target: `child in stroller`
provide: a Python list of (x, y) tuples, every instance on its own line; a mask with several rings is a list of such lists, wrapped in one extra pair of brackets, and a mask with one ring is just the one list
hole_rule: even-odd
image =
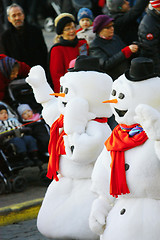
[(18, 112), (20, 116), (23, 123), (28, 123), (28, 125), (31, 129), (32, 131), (31, 133), (33, 137), (37, 140), (38, 148), (40, 152), (48, 152), (49, 134), (49, 130), (41, 117), (42, 116), (38, 113), (34, 113), (30, 106), (27, 104), (20, 104), (17, 109)]
[[(25, 168), (29, 165), (28, 160), (26, 165), (24, 160), (23, 162), (22, 157), (17, 154), (16, 147), (10, 140), (15, 137), (21, 137), (21, 135), (25, 135), (30, 134), (31, 129), (27, 127), (22, 127), (22, 123), (20, 127), (17, 122), (18, 116), (18, 114), (7, 104), (1, 101), (0, 102), (0, 107), (2, 104), (2, 110), (7, 110), (8, 115), (10, 121), (8, 121), (9, 125), (9, 129), (14, 122), (13, 119), (15, 119), (16, 126), (18, 125), (18, 128), (15, 127), (14, 129), (8, 131), (3, 128), (3, 124), (0, 124), (0, 162), (0, 194), (7, 193), (8, 193), (12, 191), (16, 192), (20, 192), (24, 191), (27, 185), (27, 179), (21, 174), (21, 170)], [(45, 186), (49, 184), (48, 178), (46, 176), (46, 169), (43, 169), (38, 157), (38, 160), (40, 164), (34, 166), (39, 168), (39, 175), (41, 183), (45, 185)], [(3, 120), (0, 120), (0, 123), (3, 121)], [(36, 156), (39, 151), (38, 152), (36, 151)], [(7, 121), (5, 119), (4, 122)], [(36, 146), (36, 150), (38, 150)], [(31, 166), (33, 163), (32, 161)]]
[[(19, 132), (18, 136), (12, 136), (11, 138), (11, 135), (4, 137), (4, 141), (2, 141), (6, 144), (13, 144), (14, 147), (15, 145), (15, 150), (18, 156), (20, 165), (29, 166), (38, 165), (38, 166), (42, 165), (42, 163), (38, 158), (38, 149), (36, 140), (30, 135), (23, 134)], [(18, 129), (21, 128), (22, 124), (15, 118), (9, 118), (9, 116), (8, 111), (6, 106), (2, 104), (0, 104), (0, 132), (3, 133), (7, 132), (14, 129)]]
[[(29, 84), (25, 82), (25, 79), (19, 79), (15, 81), (14, 80), (9, 84), (8, 91), (10, 99), (10, 104), (12, 107), (17, 113), (19, 117), (19, 121), (22, 122), (25, 127), (29, 127), (31, 130), (31, 134), (37, 141), (39, 153), (39, 157), (43, 163), (47, 163), (49, 158), (48, 150), (48, 146), (50, 135), (50, 131), (49, 127), (41, 117), (42, 106), (36, 102), (35, 98), (34, 97), (33, 91)], [(38, 116), (38, 119), (34, 118)], [(24, 113), (23, 117), (22, 113)]]

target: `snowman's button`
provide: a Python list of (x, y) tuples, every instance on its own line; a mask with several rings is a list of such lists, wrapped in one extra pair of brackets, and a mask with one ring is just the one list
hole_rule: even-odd
[(73, 153), (74, 147), (72, 144), (71, 149), (72, 154)]
[(120, 212), (121, 215), (123, 215), (126, 211), (127, 210), (123, 208)]
[(126, 172), (129, 168), (130, 167), (129, 164), (126, 163), (125, 166), (125, 170)]

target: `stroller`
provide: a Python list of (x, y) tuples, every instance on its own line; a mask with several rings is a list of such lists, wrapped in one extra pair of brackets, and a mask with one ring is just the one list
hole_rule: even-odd
[[(17, 111), (17, 107), (22, 104), (28, 104), (33, 111), (34, 113), (38, 113), (41, 115), (42, 107), (41, 105), (37, 103), (34, 97), (33, 91), (29, 84), (25, 82), (25, 79), (18, 79), (20, 80), (15, 80), (10, 83), (8, 89), (9, 96), (10, 100), (10, 104), (16, 112), (17, 112), (19, 121), (23, 123), (26, 127), (30, 127), (33, 132), (33, 138), (34, 136), (37, 140), (37, 141), (39, 148), (40, 155), (39, 156), (43, 163), (48, 162), (49, 155), (48, 152), (48, 146), (50, 131), (49, 127), (45, 122), (41, 116), (41, 119), (42, 120), (35, 122), (24, 122), (23, 120)], [(47, 143), (47, 147), (44, 148), (37, 137), (35, 136), (34, 135), (34, 130), (35, 128), (39, 128), (41, 130), (38, 132), (42, 131), (41, 127), (42, 127), (45, 133), (44, 134), (43, 139), (46, 139)], [(31, 134), (32, 136), (32, 131)], [(45, 131), (44, 129), (45, 127)]]
[[(19, 171), (25, 167), (23, 164), (19, 165), (17, 159), (15, 146), (12, 144), (7, 143), (7, 138), (10, 137), (10, 138), (19, 134), (19, 132), (24, 133), (28, 131), (28, 128), (19, 130), (17, 129), (6, 132), (2, 132), (0, 135), (0, 194), (7, 193), (11, 192), (12, 190), (15, 192), (23, 192), (27, 185), (26, 179), (22, 176), (19, 175)], [(5, 105), (8, 111), (9, 117), (12, 117), (17, 118), (17, 114), (6, 104), (0, 101), (0, 105), (1, 104)]]

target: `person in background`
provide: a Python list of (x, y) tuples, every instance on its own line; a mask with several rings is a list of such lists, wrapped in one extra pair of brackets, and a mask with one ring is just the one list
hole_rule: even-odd
[(17, 4), (13, 3), (13, 4), (7, 7), (7, 14), (8, 20), (10, 24), (9, 28), (5, 30), (2, 34), (1, 38), (3, 47), (4, 47), (5, 54), (20, 61), (27, 63), (30, 67), (37, 65), (41, 65), (46, 71), (47, 66), (47, 62), (48, 50), (41, 29), (35, 26), (28, 24), (25, 20), (25, 15), (23, 10), (22, 7)]
[(82, 55), (88, 55), (88, 49), (89, 47), (86, 40), (84, 39), (78, 39), (76, 35), (76, 32), (75, 19), (73, 15), (68, 13), (62, 13), (56, 17), (55, 22), (56, 38), (55, 36), (54, 44), (51, 49), (49, 55), (49, 82), (54, 91), (58, 93), (60, 90), (60, 77), (64, 75), (66, 73), (69, 66), (70, 61), (76, 58), (77, 56)]
[(106, 0), (106, 4), (109, 11), (109, 13), (108, 13), (110, 17), (114, 18), (115, 32), (122, 40), (126, 45), (132, 44), (134, 41), (138, 41), (138, 26), (139, 24), (137, 20), (141, 17), (145, 10), (149, 2), (149, 0), (137, 0), (134, 6), (132, 8), (127, 0)]
[(134, 44), (127, 46), (122, 41), (119, 37), (118, 35), (114, 34), (114, 19), (106, 15), (99, 15), (94, 19), (93, 26), (93, 30), (96, 34), (96, 35), (95, 39), (91, 42), (89, 52), (91, 56), (98, 57), (99, 59), (102, 70), (112, 77), (113, 80), (117, 79), (117, 78), (125, 72), (129, 67), (130, 61), (133, 56), (134, 53), (137, 53), (138, 49), (138, 45)]
[(8, 93), (8, 86), (11, 81), (18, 78), (25, 78), (27, 77), (30, 70), (30, 66), (23, 62), (20, 62), (14, 59), (3, 54), (0, 54), (0, 101), (9, 102)]
[[(14, 144), (18, 156), (21, 162), (23, 159), (23, 164), (26, 166), (40, 165), (42, 165), (42, 163), (38, 158), (38, 150), (36, 141), (31, 135), (27, 135), (23, 134), (21, 137), (17, 137), (9, 138), (7, 141), (8, 145), (10, 143)], [(6, 133), (4, 132), (9, 131), (17, 128), (21, 128), (22, 124), (15, 118), (9, 118), (8, 110), (7, 109), (5, 105), (1, 104), (0, 105), (0, 130), (1, 134)]]
[(18, 112), (24, 124), (25, 122), (29, 123), (29, 125), (26, 125), (30, 127), (32, 131), (31, 134), (37, 141), (39, 151), (45, 153), (43, 152), (48, 152), (48, 145), (50, 136), (49, 133), (49, 126), (48, 129), (43, 120), (42, 119), (40, 114), (38, 113), (34, 113), (30, 106), (27, 104), (20, 104), (17, 109)]
[(77, 35), (78, 38), (81, 39), (83, 38), (86, 39), (87, 43), (90, 44), (90, 43), (95, 37), (95, 33), (93, 33), (93, 18), (94, 20), (93, 14), (91, 10), (87, 8), (81, 8), (78, 12), (77, 17), (78, 23), (79, 21), (80, 28), (76, 31)]
[(150, 58), (153, 60), (154, 64), (154, 71), (159, 74), (160, 74), (160, 0), (150, 0), (150, 2), (149, 6), (147, 10), (147, 13), (143, 18), (139, 26), (138, 34), (139, 40), (142, 46), (140, 49), (139, 57), (140, 56)]

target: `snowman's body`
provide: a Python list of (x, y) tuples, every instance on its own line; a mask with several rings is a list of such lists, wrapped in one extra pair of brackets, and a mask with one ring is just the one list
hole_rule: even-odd
[[(112, 113), (110, 107), (106, 108), (102, 102), (110, 93), (112, 82), (111, 78), (106, 74), (95, 72), (85, 72), (67, 73), (61, 80), (61, 86), (66, 94), (64, 98), (60, 97), (56, 98), (49, 95), (52, 91), (47, 83), (43, 72), (40, 67), (32, 68), (27, 81), (32, 87), (37, 101), (42, 104), (43, 108), (42, 114), (46, 122), (51, 126), (54, 121), (62, 114), (64, 115), (64, 130), (67, 135), (64, 136), (64, 142), (66, 154), (60, 156), (59, 167), (58, 181), (53, 180), (49, 186), (46, 193), (40, 210), (38, 215), (37, 224), (39, 231), (44, 235), (53, 239), (98, 239), (98, 236), (90, 230), (88, 220), (91, 207), (93, 200), (98, 196), (91, 192), (91, 176), (95, 161), (102, 150), (106, 137), (110, 135), (111, 131), (107, 123), (95, 120), (95, 118), (103, 118), (110, 117)], [(39, 78), (37, 83), (37, 73), (40, 74)]]
[[(130, 193), (128, 194), (120, 195), (116, 198), (112, 197), (110, 193), (111, 157), (110, 153), (105, 146), (95, 165), (92, 176), (92, 190), (98, 193), (98, 198), (93, 203), (90, 218), (90, 226), (93, 231), (100, 235), (100, 240), (152, 240), (159, 240), (160, 236), (160, 160), (159, 150), (160, 130), (160, 112), (159, 114), (160, 99), (158, 91), (160, 90), (160, 81), (159, 77), (136, 83), (128, 81), (124, 75), (113, 83), (111, 99), (115, 98), (118, 99), (118, 103), (113, 104), (112, 108), (118, 123), (129, 125), (140, 123), (145, 130), (148, 138), (142, 145), (135, 147), (124, 152), (125, 160), (125, 166), (126, 180)], [(127, 112), (123, 116), (116, 113), (123, 114), (119, 111)], [(118, 96), (123, 96), (120, 93), (124, 94), (123, 98), (118, 98)]]

